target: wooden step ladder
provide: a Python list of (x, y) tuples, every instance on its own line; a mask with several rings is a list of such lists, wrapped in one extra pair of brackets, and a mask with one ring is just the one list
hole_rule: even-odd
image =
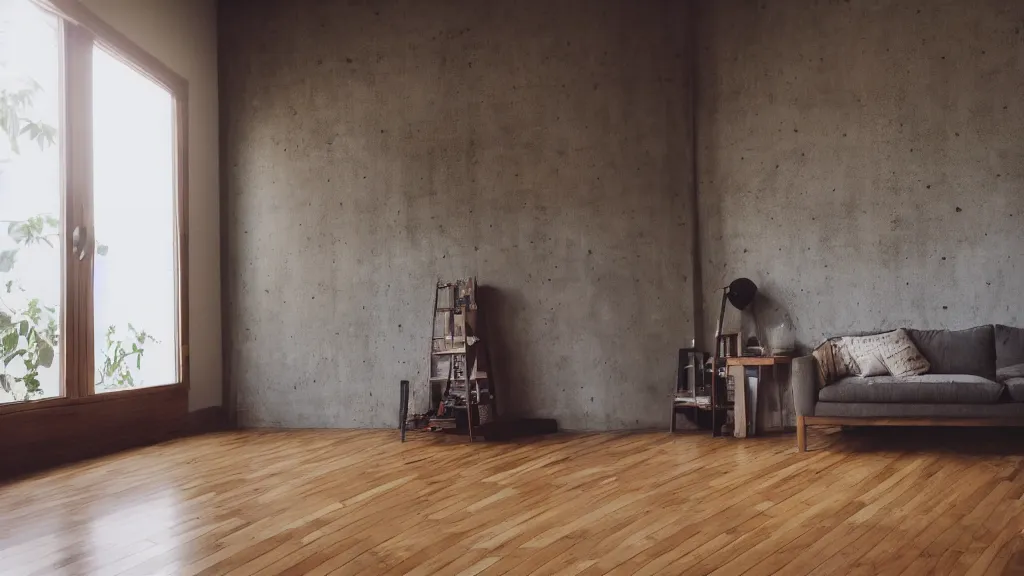
[(454, 430), (468, 433), (471, 442), (483, 434), (483, 427), (494, 422), (497, 415), (497, 400), (494, 388), (488, 349), (481, 330), (482, 316), (477, 304), (475, 277), (449, 282), (439, 281), (436, 285), (428, 368), (428, 387), (431, 407), (436, 410), (428, 422), (428, 428), (435, 430)]

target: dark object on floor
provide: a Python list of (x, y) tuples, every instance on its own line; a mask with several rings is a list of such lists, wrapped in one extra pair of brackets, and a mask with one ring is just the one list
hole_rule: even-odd
[(409, 387), (410, 383), (407, 379), (400, 381), (400, 396), (399, 425), (401, 436), (401, 441), (405, 442), (408, 412), (409, 394)]

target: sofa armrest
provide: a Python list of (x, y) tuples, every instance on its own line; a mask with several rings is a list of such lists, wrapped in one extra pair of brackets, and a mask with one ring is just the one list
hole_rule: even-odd
[(813, 416), (818, 393), (816, 379), (817, 367), (813, 356), (809, 355), (793, 359), (792, 363), (791, 380), (793, 399), (797, 416)]

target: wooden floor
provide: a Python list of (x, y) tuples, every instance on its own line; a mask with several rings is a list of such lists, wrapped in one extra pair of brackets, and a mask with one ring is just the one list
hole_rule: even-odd
[(565, 435), (512, 444), (473, 444), (428, 435), (400, 445), (394, 431), (299, 431), (226, 433), (190, 438), (68, 467), (0, 486), (0, 572), (4, 574), (482, 574), (946, 574), (1017, 573), (1023, 564), (1024, 482), (1020, 436), (992, 449), (991, 437), (953, 447), (928, 435), (906, 447), (898, 430), (885, 434), (811, 433), (811, 453), (797, 454), (793, 436), (740, 440), (660, 433)]

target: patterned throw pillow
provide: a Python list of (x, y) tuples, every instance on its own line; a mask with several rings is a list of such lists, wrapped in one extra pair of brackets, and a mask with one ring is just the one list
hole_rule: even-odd
[(919, 350), (904, 329), (900, 328), (894, 331), (895, 336), (888, 343), (888, 347), (883, 349), (883, 359), (886, 367), (891, 375), (900, 377), (925, 374), (931, 369), (930, 363)]
[(848, 350), (852, 360), (851, 373), (858, 376), (864, 377), (884, 375), (888, 374), (879, 348), (883, 340), (883, 334), (869, 336), (853, 337), (845, 337), (841, 340)]
[(864, 377), (889, 374), (899, 377), (924, 374), (930, 369), (930, 365), (911, 340), (903, 328), (891, 332), (863, 337), (844, 337), (843, 341), (849, 351), (857, 366), (855, 374)]
[(818, 371), (817, 378), (817, 384), (820, 389), (833, 383), (837, 380), (847, 376), (851, 373), (851, 362), (841, 338), (828, 339), (811, 353), (815, 358)]

